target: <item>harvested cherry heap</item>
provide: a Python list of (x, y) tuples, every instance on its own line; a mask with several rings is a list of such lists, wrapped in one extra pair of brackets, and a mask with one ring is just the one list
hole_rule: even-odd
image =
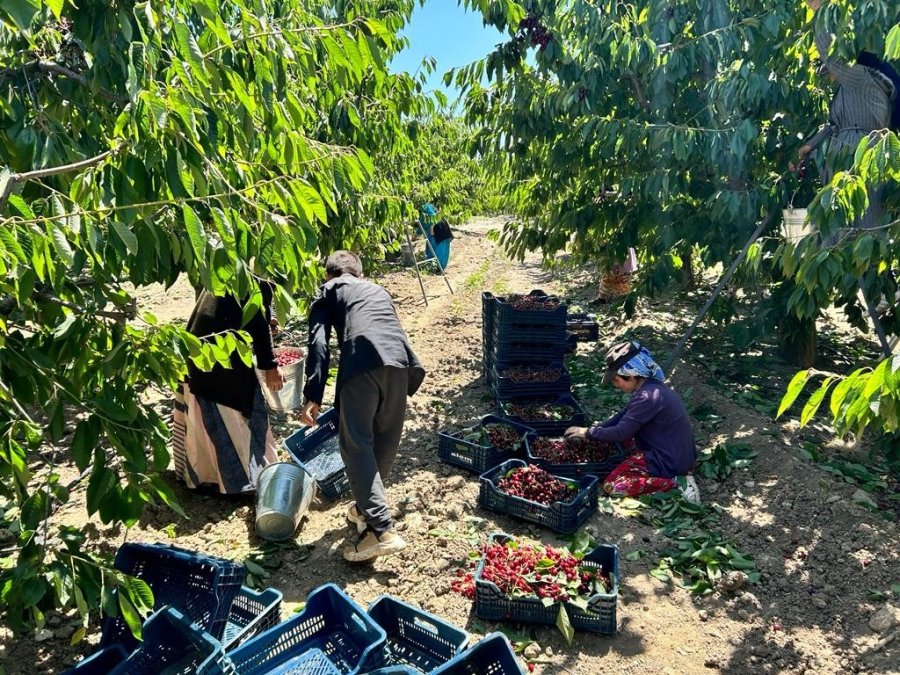
[(521, 432), (508, 425), (496, 423), (483, 425), (464, 429), (459, 433), (459, 437), (469, 442), (476, 443), (482, 446), (488, 446), (504, 450), (513, 450), (521, 443), (523, 436)]
[[(506, 544), (486, 544), (480, 551), (485, 563), (480, 578), (494, 583), (505, 595), (515, 598), (548, 598), (556, 602), (585, 601), (596, 593), (608, 593), (612, 585), (609, 577), (599, 566), (582, 564), (581, 557), (573, 555), (566, 549), (522, 544), (510, 539)], [(469, 598), (475, 598), (474, 574), (464, 569), (458, 569), (456, 578), (451, 581), (451, 589)], [(470, 555), (469, 569), (474, 568), (479, 563), (477, 552)]]
[(302, 360), (303, 358), (303, 353), (301, 350), (292, 348), (283, 348), (278, 350), (275, 356), (278, 366), (286, 366), (294, 364)]
[(519, 311), (525, 310), (542, 311), (552, 311), (560, 306), (560, 302), (558, 298), (550, 296), (537, 296), (527, 295), (511, 294), (506, 297), (506, 302), (511, 305), (514, 310)]
[(567, 405), (545, 404), (505, 404), (505, 410), (507, 415), (514, 416), (526, 421), (546, 421), (570, 419), (574, 414), (574, 409)]
[(530, 445), (531, 454), (552, 463), (587, 463), (603, 461), (617, 451), (616, 447), (608, 443), (586, 439), (553, 439), (540, 437), (535, 439)]
[(558, 381), (562, 376), (562, 370), (559, 368), (544, 368), (534, 367), (519, 366), (507, 368), (500, 373), (501, 377), (507, 378), (516, 383), (549, 383)]
[(558, 479), (546, 471), (534, 465), (511, 469), (497, 484), (498, 489), (507, 494), (527, 499), (534, 502), (546, 505), (569, 500), (577, 490), (576, 486)]

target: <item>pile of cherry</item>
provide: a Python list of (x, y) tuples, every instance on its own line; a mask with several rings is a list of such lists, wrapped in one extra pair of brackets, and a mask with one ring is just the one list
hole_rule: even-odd
[(523, 498), (541, 504), (546, 505), (570, 500), (577, 492), (577, 488), (574, 484), (565, 482), (557, 478), (548, 472), (535, 465), (529, 465), (512, 469), (502, 478), (498, 482), (498, 489), (509, 495)]

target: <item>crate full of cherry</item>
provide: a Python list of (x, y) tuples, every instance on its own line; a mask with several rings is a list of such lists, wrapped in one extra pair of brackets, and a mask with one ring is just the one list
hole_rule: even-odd
[(535, 437), (534, 430), (525, 425), (493, 415), (485, 415), (477, 424), (460, 430), (439, 432), (438, 455), (441, 461), (479, 474), (515, 456), (526, 456), (528, 440)]
[(593, 475), (602, 481), (624, 458), (624, 451), (620, 445), (587, 439), (539, 437), (532, 440), (527, 449), (527, 461), (535, 464), (556, 475), (571, 478), (575, 478), (586, 475)]
[(570, 395), (566, 394), (553, 398), (499, 399), (498, 406), (500, 415), (504, 420), (514, 422), (534, 429), (539, 436), (562, 436), (569, 426), (585, 426), (586, 420), (586, 413), (579, 403)]
[(543, 362), (525, 362), (503, 363), (494, 363), (491, 383), (496, 397), (505, 399), (537, 397), (545, 396), (550, 397), (570, 393), (571, 385), (571, 378), (568, 371), (561, 362), (551, 363)]
[(554, 475), (535, 465), (516, 459), (511, 459), (483, 473), (480, 478), (479, 504), (482, 508), (546, 527), (556, 532), (570, 534), (575, 532), (597, 509), (599, 482), (595, 476), (583, 476), (576, 480)]
[(495, 297), (493, 323), (495, 332), (498, 326), (520, 325), (518, 326), (559, 326), (564, 333), (567, 313), (567, 305), (559, 297), (550, 295), (540, 290), (534, 290), (527, 294), (511, 294)]
[(493, 533), (480, 551), (474, 570), (459, 570), (451, 585), (452, 590), (475, 599), (475, 613), (479, 618), (496, 621), (516, 621), (548, 625), (567, 626), (571, 629), (610, 635), (616, 633), (616, 608), (618, 589), (618, 550), (615, 545), (603, 544), (592, 547), (587, 537), (576, 537), (569, 548), (557, 548), (520, 540), (506, 533)]

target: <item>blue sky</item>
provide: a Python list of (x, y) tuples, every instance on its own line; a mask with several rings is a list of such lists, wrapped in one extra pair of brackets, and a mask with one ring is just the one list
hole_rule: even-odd
[(390, 64), (390, 69), (395, 72), (405, 71), (415, 73), (426, 55), (437, 59), (437, 67), (427, 80), (427, 89), (442, 88), (452, 100), (455, 96), (455, 90), (444, 87), (442, 83), (443, 74), (449, 69), (465, 65), (483, 57), (504, 39), (502, 34), (493, 27), (484, 27), (480, 12), (468, 12), (454, 0), (430, 0), (422, 7), (417, 6), (404, 32), (410, 42), (410, 47), (397, 55)]

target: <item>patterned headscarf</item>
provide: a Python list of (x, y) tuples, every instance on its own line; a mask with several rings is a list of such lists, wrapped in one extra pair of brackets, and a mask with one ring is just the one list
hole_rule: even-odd
[(664, 372), (656, 363), (651, 353), (636, 341), (627, 341), (615, 344), (608, 350), (605, 358), (606, 362), (606, 369), (602, 381), (606, 385), (612, 385), (615, 375), (642, 377), (648, 379), (663, 381), (665, 377)]
[(651, 353), (641, 345), (640, 351), (617, 370), (617, 374), (623, 376), (635, 376), (653, 380), (663, 381), (666, 376), (661, 368), (655, 361)]

